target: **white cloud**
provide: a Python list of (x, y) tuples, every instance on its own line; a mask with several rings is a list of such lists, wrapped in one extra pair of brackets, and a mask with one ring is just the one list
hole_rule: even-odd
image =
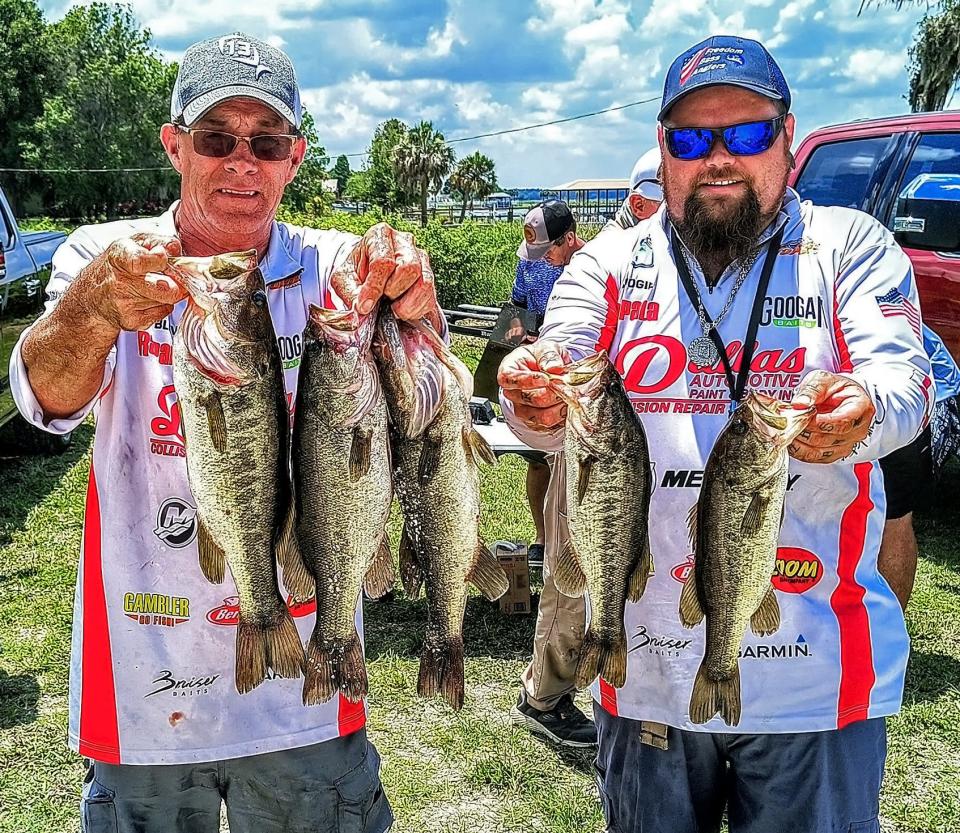
[(905, 65), (906, 55), (902, 52), (889, 52), (879, 49), (859, 49), (849, 55), (844, 73), (850, 80), (863, 83), (869, 86), (873, 86), (905, 74)]
[(791, 29), (804, 21), (807, 10), (814, 4), (815, 0), (792, 0), (781, 9), (775, 28), (773, 36), (766, 41), (767, 48), (775, 49), (787, 43), (791, 38)]

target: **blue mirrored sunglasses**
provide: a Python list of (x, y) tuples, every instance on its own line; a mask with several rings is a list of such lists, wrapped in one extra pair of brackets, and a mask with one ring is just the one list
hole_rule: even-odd
[(729, 154), (740, 156), (757, 155), (769, 149), (783, 127), (786, 114), (772, 119), (745, 123), (722, 128), (668, 128), (664, 130), (667, 149), (674, 158), (685, 160), (697, 160), (708, 156), (715, 142), (720, 136)]

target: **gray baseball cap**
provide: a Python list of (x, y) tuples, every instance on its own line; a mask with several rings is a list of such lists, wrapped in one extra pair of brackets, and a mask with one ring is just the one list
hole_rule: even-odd
[(261, 101), (298, 129), (301, 123), (302, 109), (297, 79), (290, 59), (284, 52), (264, 42), (239, 32), (193, 44), (187, 49), (180, 63), (171, 101), (171, 121), (188, 126), (216, 105), (231, 98), (248, 97)]
[(565, 202), (557, 200), (548, 200), (531, 209), (525, 216), (523, 222), (524, 241), (520, 245), (517, 251), (518, 257), (525, 260), (534, 261), (542, 259), (552, 245), (575, 226), (574, 218), (569, 207)]

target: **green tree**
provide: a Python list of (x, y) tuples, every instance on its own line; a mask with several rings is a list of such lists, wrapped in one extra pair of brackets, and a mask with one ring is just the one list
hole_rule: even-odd
[(393, 163), (394, 149), (407, 137), (408, 127), (399, 119), (389, 119), (378, 126), (372, 138), (368, 154), (367, 169), (369, 173), (366, 184), (366, 201), (386, 211), (395, 211), (413, 203), (415, 199), (415, 192), (405, 187), (396, 174)]
[(498, 189), (494, 161), (478, 151), (458, 161), (448, 181), (451, 190), (460, 197), (462, 204), (461, 209), (460, 222), (464, 221), (466, 209), (468, 200), (472, 204), (474, 199), (482, 200)]
[(46, 28), (41, 11), (34, 0), (0, 0), (0, 114), (0, 167), (21, 167), (19, 141), (25, 127), (41, 114), (45, 89), (45, 75), (48, 63), (45, 48), (44, 32)]
[(348, 159), (344, 154), (337, 157), (336, 162), (331, 172), (331, 176), (337, 179), (337, 193), (338, 197), (343, 195), (350, 177), (351, 173)]
[(324, 191), (323, 184), (327, 178), (327, 169), (330, 160), (320, 143), (313, 116), (304, 108), (300, 131), (307, 142), (307, 150), (303, 162), (294, 179), (287, 187), (284, 194), (283, 204), (289, 208), (300, 212), (309, 210), (315, 215), (319, 216), (328, 211), (332, 202), (332, 196)]
[(119, 173), (67, 173), (50, 175), (52, 210), (71, 216), (86, 217), (116, 213), (124, 208), (130, 211), (154, 210), (177, 194), (179, 186), (158, 138), (159, 126), (169, 118), (169, 100), (177, 66), (166, 64), (150, 45), (150, 32), (140, 28), (130, 8), (97, 3), (70, 9), (62, 20), (47, 27), (43, 41), (49, 64), (46, 76), (49, 82), (41, 113), (26, 132), (20, 143), (24, 163), (31, 167), (88, 169), (111, 168), (159, 168), (163, 170)]
[(920, 23), (912, 45), (908, 51), (909, 94), (908, 100), (913, 112), (932, 110), (942, 110), (960, 81), (960, 0), (943, 0), (937, 13), (925, 15)]
[(409, 190), (418, 193), (421, 213), (421, 225), (426, 226), (428, 220), (427, 203), (429, 194), (437, 192), (452, 169), (455, 157), (453, 150), (446, 144), (443, 134), (434, 129), (431, 122), (422, 121), (417, 125), (410, 129), (405, 137), (398, 143), (393, 152), (392, 161), (395, 174), (402, 185)]

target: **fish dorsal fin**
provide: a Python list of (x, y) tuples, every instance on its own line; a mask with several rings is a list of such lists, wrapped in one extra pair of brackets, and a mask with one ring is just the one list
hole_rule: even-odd
[(650, 550), (649, 534), (645, 538), (643, 551), (639, 561), (631, 576), (628, 591), (628, 600), (635, 602), (639, 601), (645, 590), (649, 578), (654, 575), (654, 566), (652, 554)]
[(213, 390), (208, 394), (203, 403), (207, 418), (208, 428), (211, 441), (216, 451), (223, 453), (227, 446), (227, 431), (226, 420), (219, 391)]
[(559, 591), (569, 597), (575, 598), (583, 596), (586, 588), (586, 579), (580, 559), (571, 540), (567, 539), (558, 553), (554, 573), (554, 581)]
[(578, 506), (582, 501), (588, 489), (593, 466), (597, 458), (589, 454), (577, 460), (578, 462), (577, 499)]
[(379, 546), (367, 570), (364, 580), (363, 586), (368, 598), (381, 598), (393, 587), (395, 580), (395, 574), (393, 561), (386, 534), (384, 532)]
[(751, 630), (758, 636), (765, 636), (775, 632), (780, 628), (781, 617), (779, 605), (774, 588), (771, 584), (768, 588), (756, 611), (752, 615), (750, 621)]
[(752, 497), (741, 522), (741, 532), (745, 535), (752, 535), (760, 530), (763, 517), (769, 504), (769, 498), (762, 496), (758, 491)]
[(691, 550), (696, 552), (697, 542), (698, 514), (698, 510), (699, 502), (693, 504), (688, 513), (687, 518), (688, 538)]
[(349, 468), (351, 480), (355, 482), (368, 474), (371, 463), (371, 455), (373, 434), (372, 430), (364, 430), (357, 426), (353, 429), (349, 461)]
[(692, 568), (684, 584), (681, 594), (679, 606), (680, 621), (684, 627), (691, 628), (700, 623), (703, 619), (705, 614), (701, 605), (696, 585), (696, 571)]
[(492, 601), (498, 599), (509, 590), (509, 581), (502, 567), (499, 562), (482, 542), (478, 541), (476, 548), (474, 562), (466, 577), (486, 598)]
[(210, 583), (219, 584), (223, 582), (225, 575), (226, 560), (224, 551), (216, 542), (203, 520), (202, 516), (198, 512), (197, 517), (198, 536), (197, 536), (200, 567), (204, 575)]
[(497, 460), (496, 456), (489, 444), (475, 429), (468, 425), (463, 429), (463, 437), (464, 445), (468, 458), (472, 458), (474, 464), (478, 466), (482, 463), (492, 465), (496, 464)]

